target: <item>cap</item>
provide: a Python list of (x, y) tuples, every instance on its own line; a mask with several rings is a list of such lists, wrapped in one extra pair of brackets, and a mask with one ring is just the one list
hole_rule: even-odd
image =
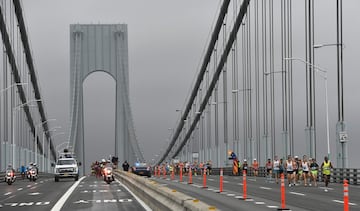
[(257, 158), (252, 159), (255, 161), (256, 159)]
[(243, 162), (244, 160), (244, 162), (248, 160), (244, 159)]
[(294, 157), (295, 159), (299, 157), (297, 156)]

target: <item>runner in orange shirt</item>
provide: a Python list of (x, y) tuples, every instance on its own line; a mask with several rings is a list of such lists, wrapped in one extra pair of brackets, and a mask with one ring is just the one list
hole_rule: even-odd
[(259, 164), (256, 159), (255, 157), (253, 160), (252, 167), (254, 176), (257, 177), (258, 176)]

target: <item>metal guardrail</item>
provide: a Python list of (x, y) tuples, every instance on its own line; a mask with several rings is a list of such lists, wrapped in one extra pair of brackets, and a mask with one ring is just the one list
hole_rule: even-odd
[[(356, 185), (360, 185), (360, 169), (349, 168), (347, 169), (334, 168), (331, 170), (330, 181), (330, 182), (337, 183), (343, 183), (343, 180), (346, 179), (349, 181), (349, 184)], [(227, 167), (223, 168), (223, 170), (224, 175), (226, 175), (233, 176), (232, 169), (232, 167)], [(265, 167), (259, 167), (258, 177), (265, 177), (266, 175), (266, 171)], [(221, 174), (220, 173), (220, 168), (213, 168), (212, 170), (212, 174), (217, 175)], [(319, 169), (318, 175), (318, 179), (319, 181), (323, 181), (323, 179), (321, 171)], [(248, 172), (247, 176), (253, 176), (253, 172), (251, 167), (250, 166)], [(239, 172), (239, 175), (242, 175), (242, 172)]]

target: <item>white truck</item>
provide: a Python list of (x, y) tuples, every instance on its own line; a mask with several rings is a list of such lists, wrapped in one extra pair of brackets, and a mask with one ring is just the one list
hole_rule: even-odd
[(57, 161), (57, 162), (54, 169), (55, 178), (55, 182), (58, 182), (60, 178), (74, 178), (76, 182), (77, 181), (79, 177), (79, 169), (78, 164), (75, 158), (70, 154), (64, 154), (66, 155), (61, 155)]

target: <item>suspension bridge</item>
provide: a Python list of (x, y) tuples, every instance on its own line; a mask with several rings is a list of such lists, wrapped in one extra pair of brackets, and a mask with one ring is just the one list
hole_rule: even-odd
[[(2, 41), (0, 107), (0, 168), (2, 173), (10, 163), (16, 171), (21, 166), (31, 162), (37, 163), (42, 176), (40, 181), (29, 185), (23, 180), (0, 190), (0, 208), (58, 210), (97, 209), (124, 209), (128, 210), (175, 209), (206, 210), (210, 209), (265, 210), (280, 208), (279, 201), (274, 195), (281, 195), (280, 186), (273, 182), (269, 183), (262, 177), (256, 178), (251, 175), (249, 182), (249, 200), (239, 195), (246, 182), (239, 177), (231, 176), (232, 161), (228, 159), (231, 153), (235, 153), (240, 161), (258, 159), (262, 168), (266, 161), (275, 157), (285, 158), (289, 155), (306, 155), (321, 161), (323, 156), (329, 156), (336, 167), (332, 172), (330, 194), (319, 196), (324, 187), (296, 187), (286, 189), (289, 210), (312, 210), (316, 209), (339, 210), (347, 203), (351, 208), (359, 209), (360, 200), (352, 198), (347, 202), (342, 197), (342, 183), (345, 178), (350, 181), (350, 189), (355, 195), (359, 193), (357, 169), (349, 165), (349, 148), (351, 144), (344, 112), (344, 77), (343, 0), (334, 0), (334, 21), (323, 27), (332, 26), (337, 40), (332, 43), (317, 43), (317, 9), (327, 3), (310, 0), (301, 1), (281, 0), (277, 1), (259, 0), (224, 0), (220, 2), (200, 65), (183, 107), (175, 110), (180, 114), (173, 127), (169, 139), (153, 159), (145, 157), (136, 134), (130, 100), (129, 84), (128, 29), (126, 24), (70, 24), (70, 116), (68, 138), (59, 126), (51, 126), (57, 119), (49, 117), (41, 89), (29, 37), (24, 13), (26, 9), (21, 0), (2, 0), (0, 4), (0, 26)], [(108, 73), (116, 82), (115, 130), (114, 151), (120, 162), (127, 160), (132, 164), (138, 162), (148, 162), (152, 167), (187, 161), (193, 164), (211, 162), (214, 169), (214, 175), (194, 177), (194, 182), (182, 182), (178, 174), (170, 179), (169, 172), (164, 172), (163, 177), (142, 178), (116, 169), (116, 185), (107, 185), (98, 179), (85, 175), (86, 166), (82, 164), (80, 173), (84, 176), (77, 182), (64, 181), (61, 185), (53, 182), (54, 165), (60, 151), (65, 148), (72, 150), (80, 163), (85, 163), (85, 157), (83, 81), (91, 74), (98, 71)], [(319, 48), (328, 48), (335, 56), (330, 62), (334, 67), (331, 73), (314, 59)], [(220, 168), (226, 169), (224, 192), (218, 190)], [(62, 134), (64, 142), (56, 143), (54, 138)]]

